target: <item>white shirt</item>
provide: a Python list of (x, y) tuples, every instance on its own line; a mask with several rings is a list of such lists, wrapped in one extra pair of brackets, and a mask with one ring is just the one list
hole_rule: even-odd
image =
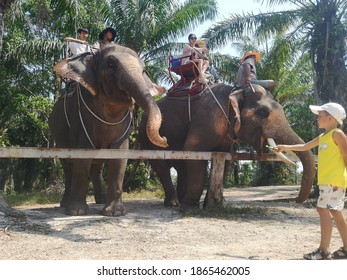
[(90, 46), (86, 44), (82, 44), (75, 42), (69, 42), (69, 48), (74, 56), (87, 52), (91, 52)]

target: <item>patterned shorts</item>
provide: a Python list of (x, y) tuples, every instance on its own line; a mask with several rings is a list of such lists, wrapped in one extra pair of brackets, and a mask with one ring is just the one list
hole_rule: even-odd
[(322, 208), (326, 208), (328, 209), (342, 211), (344, 207), (346, 188), (327, 185), (320, 185), (319, 188), (319, 195), (317, 203), (317, 207)]

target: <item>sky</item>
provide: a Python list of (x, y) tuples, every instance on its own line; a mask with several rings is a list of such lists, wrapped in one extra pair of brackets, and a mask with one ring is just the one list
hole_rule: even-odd
[[(267, 12), (272, 11), (270, 12), (281, 10), (285, 10), (290, 9), (290, 6), (276, 6), (276, 8), (268, 7), (265, 2), (262, 6), (259, 1), (253, 0), (217, 0), (220, 16), (213, 22), (206, 22), (196, 28), (190, 32), (196, 34), (198, 38), (210, 27), (215, 23), (227, 18), (232, 14), (238, 14), (254, 12), (252, 13), (257, 14), (261, 12)], [(237, 52), (231, 48), (231, 41), (229, 45), (217, 51), (222, 53), (229, 54), (234, 56), (238, 56)], [(188, 34), (178, 41), (187, 41)]]

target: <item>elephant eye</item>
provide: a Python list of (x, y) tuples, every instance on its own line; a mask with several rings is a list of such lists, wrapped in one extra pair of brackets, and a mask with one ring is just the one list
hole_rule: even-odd
[(109, 57), (107, 61), (107, 66), (111, 68), (112, 68), (116, 65), (115, 60), (111, 57)]
[(262, 118), (266, 118), (268, 117), (270, 113), (268, 108), (266, 107), (259, 107), (261, 108), (257, 108), (255, 111), (255, 114), (260, 117)]

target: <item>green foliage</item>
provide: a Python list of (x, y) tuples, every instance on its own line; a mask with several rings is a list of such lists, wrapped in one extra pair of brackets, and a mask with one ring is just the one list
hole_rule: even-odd
[(233, 164), (228, 166), (227, 171), (225, 178), (225, 186), (226, 188), (231, 187), (235, 187), (248, 186), (252, 184), (253, 180), (253, 168), (251, 163), (247, 162), (243, 162), (239, 161), (240, 162), (233, 162)]
[(257, 164), (257, 168), (255, 172), (255, 176), (254, 183), (255, 186), (278, 185), (285, 185), (298, 184), (295, 180), (295, 170), (280, 162), (266, 162), (258, 161)]
[(147, 164), (145, 162), (138, 160), (128, 160), (128, 163), (125, 176), (123, 187), (124, 191), (128, 192), (143, 189), (150, 189), (154, 187), (152, 186), (159, 185), (160, 185), (157, 180), (156, 177), (150, 174), (148, 168)]
[(6, 134), (7, 130), (7, 129), (0, 128), (0, 147), (3, 147), (9, 144), (9, 141)]
[(244, 185), (250, 185), (253, 179), (253, 174), (252, 165), (249, 163), (245, 163), (241, 165), (241, 174), (239, 175), (240, 179), (240, 185), (246, 186)]

